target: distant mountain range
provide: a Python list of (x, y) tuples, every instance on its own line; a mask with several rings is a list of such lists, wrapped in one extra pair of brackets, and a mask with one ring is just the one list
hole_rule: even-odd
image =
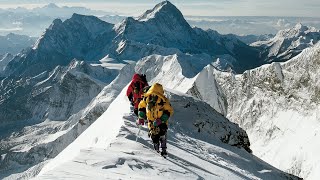
[(11, 34), (9, 34), (5, 36), (0, 36), (0, 54), (4, 54), (8, 53), (12, 54), (16, 54), (25, 49), (29, 47), (29, 48), (35, 43), (36, 39), (35, 37), (32, 37), (10, 33)]
[(97, 11), (82, 7), (70, 7), (64, 6), (60, 7), (53, 3), (52, 3), (43, 7), (35, 8), (30, 10), (25, 8), (7, 9), (1, 9), (0, 12), (0, 35), (5, 35), (11, 32), (17, 34), (26, 35), (35, 37), (39, 37), (52, 22), (54, 19), (59, 18), (63, 20), (67, 19), (71, 17), (73, 13), (77, 13), (87, 15), (104, 16), (104, 20), (108, 20), (108, 15), (112, 15), (116, 13), (112, 13), (103, 11)]
[[(18, 34), (39, 37), (51, 23), (54, 19), (59, 18), (63, 20), (70, 18), (73, 13), (88, 15), (95, 15), (107, 22), (116, 24), (125, 18), (121, 13), (117, 12), (98, 11), (89, 9), (84, 7), (75, 7), (59, 6), (53, 3), (37, 8), (30, 10), (24, 8), (8, 9), (0, 9), (0, 35), (6, 35), (11, 32)], [(275, 34), (280, 30), (291, 27), (300, 22), (305, 25), (314, 27), (320, 30), (319, 18), (297, 17), (256, 17), (252, 16), (236, 17), (230, 16), (226, 17), (220, 16), (217, 17), (213, 16), (186, 16), (187, 21), (191, 26), (195, 26), (205, 30), (209, 29), (213, 29), (222, 34), (234, 34), (242, 36), (249, 35)]]
[(262, 50), (261, 57), (269, 62), (276, 61), (284, 62), (292, 58), (302, 52), (306, 47), (311, 47), (317, 43), (320, 39), (320, 30), (316, 29), (317, 28), (305, 26), (299, 23), (292, 28), (279, 31), (272, 39), (265, 41), (258, 41), (251, 44), (252, 46), (261, 48)]
[(265, 34), (276, 34), (280, 30), (286, 29), (294, 26), (298, 23), (301, 23), (305, 25), (314, 27), (320, 29), (320, 17), (289, 17), (257, 16), (186, 16), (187, 20), (191, 25), (199, 27), (203, 29), (212, 29), (216, 30), (220, 33), (225, 34), (234, 34), (242, 36), (251, 35), (257, 35), (257, 36)]

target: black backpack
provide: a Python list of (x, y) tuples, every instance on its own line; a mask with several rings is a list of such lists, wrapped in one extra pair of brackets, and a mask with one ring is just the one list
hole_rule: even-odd
[(134, 93), (139, 94), (141, 89), (141, 83), (138, 81), (137, 80), (134, 84), (133, 91)]
[(153, 111), (155, 109), (158, 98), (158, 96), (156, 95), (150, 95), (149, 97), (148, 95), (147, 106), (147, 110), (149, 111)]

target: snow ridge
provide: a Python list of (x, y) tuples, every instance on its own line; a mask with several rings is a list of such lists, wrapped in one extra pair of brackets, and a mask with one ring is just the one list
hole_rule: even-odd
[[(156, 179), (193, 179), (197, 178), (210, 179), (297, 179), (274, 168), (242, 150), (230, 146), (224, 145), (221, 141), (231, 144), (235, 143), (239, 140), (245, 140), (245, 132), (239, 129), (237, 125), (231, 123), (216, 112), (204, 103), (184, 95), (167, 92), (177, 113), (171, 118), (170, 123), (168, 147), (169, 153), (169, 157), (165, 160), (150, 149), (151, 143), (145, 127), (143, 126), (137, 142), (135, 141), (137, 133), (134, 117), (130, 112), (129, 106), (122, 108), (124, 104), (129, 103), (125, 96), (126, 88), (124, 88), (108, 110), (73, 143), (68, 147), (55, 159), (45, 166), (36, 179), (52, 179), (62, 177), (70, 179), (105, 178), (123, 178), (142, 179), (147, 176)], [(212, 113), (214, 119), (207, 119), (206, 113)], [(107, 133), (102, 127), (108, 127), (113, 130)], [(199, 110), (198, 115), (190, 113), (197, 109)], [(75, 159), (70, 160), (70, 154), (73, 158), (76, 155)], [(200, 119), (195, 119), (196, 115)]]

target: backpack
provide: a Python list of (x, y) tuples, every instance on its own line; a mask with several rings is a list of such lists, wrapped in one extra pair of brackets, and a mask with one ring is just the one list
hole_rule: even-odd
[(132, 98), (134, 105), (135, 108), (138, 108), (138, 105), (140, 101), (143, 97), (144, 92), (144, 88), (147, 84), (148, 86), (147, 82), (142, 81), (141, 79), (141, 75), (139, 75), (140, 79), (135, 79), (135, 81), (133, 81), (131, 85), (132, 89)]
[(157, 95), (152, 95), (151, 93), (151, 95), (147, 97), (147, 110), (150, 111), (154, 111), (156, 107), (157, 103), (158, 97)]
[(146, 109), (147, 117), (151, 118), (149, 119), (154, 119), (158, 118), (158, 113), (164, 104), (164, 102), (161, 98), (154, 94), (150, 94), (147, 98), (146, 96)]
[(133, 87), (133, 92), (136, 94), (140, 94), (145, 93), (144, 87), (148, 84), (146, 79), (146, 75), (144, 74), (140, 74), (139, 76), (141, 80), (138, 80), (134, 82)]
[(141, 89), (141, 83), (138, 81), (137, 80), (134, 84), (133, 88), (133, 92), (136, 94), (139, 94)]

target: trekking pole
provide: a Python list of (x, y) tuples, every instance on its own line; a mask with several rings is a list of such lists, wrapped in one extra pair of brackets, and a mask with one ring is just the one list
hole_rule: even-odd
[(139, 123), (138, 127), (139, 127), (138, 133), (136, 135), (136, 142), (137, 142), (141, 129), (141, 125)]

